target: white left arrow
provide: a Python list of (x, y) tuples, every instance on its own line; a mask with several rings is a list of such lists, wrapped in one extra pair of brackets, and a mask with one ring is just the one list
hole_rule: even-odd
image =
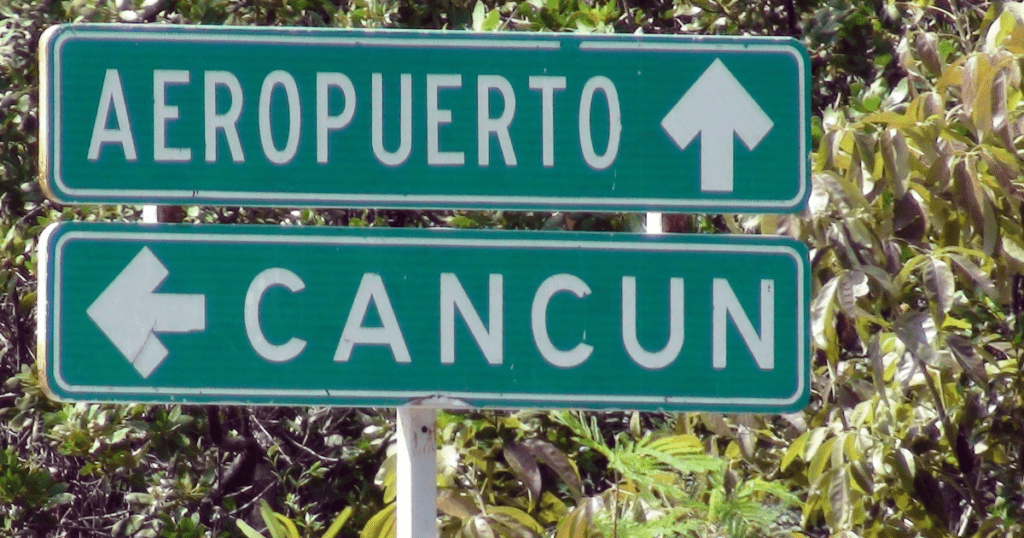
[(700, 186), (702, 192), (732, 192), (734, 180), (734, 134), (739, 137), (748, 150), (753, 150), (773, 127), (774, 123), (734, 76), (718, 58), (712, 63), (662, 120), (661, 126), (680, 149), (685, 149), (699, 134), (701, 167)]
[(87, 309), (87, 314), (99, 328), (143, 377), (147, 378), (168, 355), (168, 351), (156, 337), (156, 333), (188, 333), (206, 330), (206, 307), (205, 296), (200, 294), (159, 294), (154, 291), (170, 275), (166, 268), (146, 246), (135, 257)]

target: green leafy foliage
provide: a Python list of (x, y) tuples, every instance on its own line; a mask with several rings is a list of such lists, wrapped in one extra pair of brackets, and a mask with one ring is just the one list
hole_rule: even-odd
[(73, 501), (74, 496), (66, 492), (67, 484), (56, 482), (50, 473), (20, 459), (12, 447), (0, 452), (0, 501), (11, 507), (11, 520), (42, 518), (46, 518), (46, 511)]
[[(301, 538), (296, 523), (284, 515), (274, 512), (266, 501), (261, 501), (260, 514), (271, 538)], [(353, 511), (351, 507), (347, 507), (339, 514), (321, 538), (334, 538), (350, 517)], [(247, 538), (265, 538), (264, 535), (239, 518), (235, 523)]]
[(972, 49), (961, 55), (941, 53), (938, 35), (924, 30), (909, 36), (919, 47), (898, 46), (898, 63), (907, 76), (876, 105), (825, 113), (822, 138), (813, 159), (815, 188), (808, 219), (796, 233), (814, 248), (815, 273), (820, 284), (813, 305), (813, 338), (819, 354), (816, 379), (820, 400), (809, 410), (808, 427), (788, 448), (780, 468), (808, 488), (803, 524), (873, 536), (918, 534), (934, 536), (1019, 532), (1019, 512), (1004, 509), (1018, 498), (1004, 487), (1019, 471), (1020, 430), (1005, 418), (1019, 414), (1019, 367), (1020, 203), (1022, 112), (1020, 76), (1024, 23), (1019, 5), (991, 9)]
[[(720, 536), (771, 536), (783, 532), (774, 525), (797, 499), (783, 485), (771, 483), (759, 478), (741, 479), (729, 463), (729, 458), (706, 454), (704, 443), (692, 433), (677, 434), (648, 432), (638, 436), (635, 428), (616, 434), (614, 445), (607, 445), (596, 417), (566, 412), (556, 413), (557, 419), (574, 431), (583, 445), (601, 454), (607, 461), (614, 483), (599, 495), (584, 500), (559, 524), (556, 536)], [(639, 414), (634, 413), (635, 421), (639, 423)]]

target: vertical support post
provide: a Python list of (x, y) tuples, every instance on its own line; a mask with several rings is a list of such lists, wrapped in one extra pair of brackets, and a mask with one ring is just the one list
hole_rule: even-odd
[(397, 408), (397, 459), (396, 538), (436, 538), (437, 497), (436, 474), (436, 431), (437, 408), (402, 406)]
[(158, 205), (147, 205), (142, 206), (142, 223), (155, 223), (159, 222), (158, 215)]
[(662, 219), (662, 212), (648, 212), (646, 218), (646, 233), (651, 234), (660, 234), (663, 232)]

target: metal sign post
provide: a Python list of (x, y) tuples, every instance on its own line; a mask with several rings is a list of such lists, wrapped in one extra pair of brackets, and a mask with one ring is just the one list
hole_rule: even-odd
[(396, 538), (435, 538), (437, 534), (436, 523), (437, 509), (436, 462), (436, 436), (437, 408), (408, 405), (397, 407), (397, 452), (396, 479), (397, 483), (396, 510)]

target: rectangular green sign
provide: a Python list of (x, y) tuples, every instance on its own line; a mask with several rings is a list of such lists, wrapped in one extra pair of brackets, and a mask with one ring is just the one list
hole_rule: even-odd
[(808, 284), (807, 251), (802, 244), (783, 238), (488, 231), (65, 223), (48, 227), (41, 242), (39, 328), (41, 368), (49, 394), (61, 400), (92, 401), (365, 406), (393, 406), (435, 397), (448, 407), (458, 400), (477, 407), (702, 410), (775, 413), (799, 410), (809, 395)]
[(62, 203), (136, 203), (295, 206), (737, 212), (798, 212), (809, 197), (809, 60), (803, 45), (790, 38), (382, 31), (154, 25), (65, 25), (49, 28), (41, 42), (41, 181), (49, 196)]

